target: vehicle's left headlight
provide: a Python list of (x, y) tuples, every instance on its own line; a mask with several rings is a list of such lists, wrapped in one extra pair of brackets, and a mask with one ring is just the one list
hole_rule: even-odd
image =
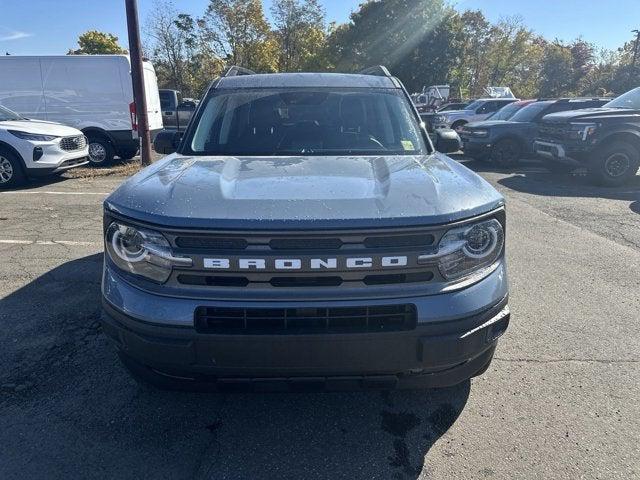
[(504, 230), (500, 222), (496, 219), (490, 219), (448, 230), (441, 239), (436, 253), (419, 257), (419, 263), (437, 262), (439, 271), (446, 280), (460, 280), (479, 273), (495, 264), (502, 254), (504, 243)]
[(108, 227), (105, 236), (105, 248), (110, 258), (120, 269), (149, 279), (159, 283), (164, 283), (169, 277), (174, 266), (188, 267), (192, 266), (192, 259), (187, 257), (180, 257), (174, 256), (169, 243), (163, 235), (151, 230), (113, 222)]
[(433, 117), (433, 122), (440, 123), (447, 123), (448, 119), (449, 118), (445, 115), (437, 115)]
[(17, 137), (25, 140), (36, 141), (51, 141), (60, 137), (53, 135), (36, 134), (27, 132), (13, 130), (8, 130), (8, 132)]
[(598, 125), (594, 123), (571, 123), (570, 128), (569, 137), (573, 139), (577, 139), (585, 141), (596, 133)]

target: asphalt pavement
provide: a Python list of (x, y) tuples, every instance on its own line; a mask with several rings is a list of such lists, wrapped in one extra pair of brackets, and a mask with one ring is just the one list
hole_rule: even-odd
[(99, 326), (102, 250), (101, 201), (125, 178), (119, 175), (34, 181), (21, 190), (0, 192), (0, 404), (0, 479), (46, 478), (266, 479), (476, 479), (640, 479), (640, 338), (640, 176), (631, 185), (615, 189), (593, 188), (581, 175), (553, 175), (531, 163), (508, 172), (460, 159), (496, 186), (507, 197), (508, 221), (507, 232), (512, 321), (489, 370), (481, 377), (452, 388), (432, 391), (272, 394), (199, 394), (164, 392), (136, 384), (122, 368)]

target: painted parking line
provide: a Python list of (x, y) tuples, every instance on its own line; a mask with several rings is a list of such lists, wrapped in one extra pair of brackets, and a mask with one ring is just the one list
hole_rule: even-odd
[(50, 191), (40, 191), (37, 190), (33, 191), (6, 191), (0, 192), (0, 195), (23, 194), (36, 194), (59, 195), (109, 195), (111, 192), (72, 192)]
[(49, 246), (54, 245), (77, 246), (103, 246), (102, 242), (73, 241), (67, 240), (31, 240), (9, 239), (0, 239), (0, 244), (27, 245), (34, 245)]

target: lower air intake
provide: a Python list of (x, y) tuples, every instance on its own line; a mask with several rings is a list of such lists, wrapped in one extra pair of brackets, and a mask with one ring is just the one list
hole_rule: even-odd
[(416, 310), (414, 305), (404, 304), (402, 305), (328, 308), (322, 307), (288, 308), (236, 308), (214, 307), (198, 307), (195, 312), (195, 326), (198, 333), (217, 334), (235, 334), (258, 335), (356, 333), (367, 333), (412, 330), (416, 325)]

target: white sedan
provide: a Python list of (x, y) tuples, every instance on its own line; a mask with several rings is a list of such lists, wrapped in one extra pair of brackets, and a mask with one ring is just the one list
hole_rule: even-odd
[(27, 119), (0, 105), (0, 188), (7, 188), (20, 185), (29, 176), (40, 176), (56, 173), (88, 163), (88, 150), (87, 139), (80, 130), (56, 123)]

